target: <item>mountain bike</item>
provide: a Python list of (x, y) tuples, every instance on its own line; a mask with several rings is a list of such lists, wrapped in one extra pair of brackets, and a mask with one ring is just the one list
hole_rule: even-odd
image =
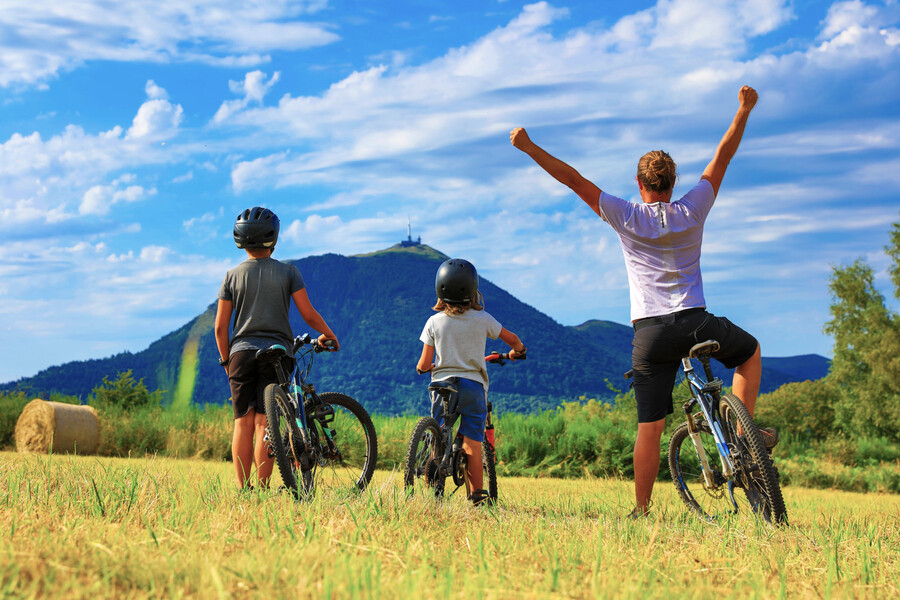
[(273, 364), (279, 383), (268, 384), (263, 393), (267, 422), (266, 437), (285, 486), (296, 497), (311, 495), (316, 489), (325, 488), (340, 493), (363, 490), (373, 477), (377, 456), (377, 441), (375, 429), (370, 416), (359, 402), (347, 395), (333, 392), (318, 393), (309, 377), (315, 355), (332, 347), (321, 345), (307, 333), (294, 338), (291, 355), (296, 357), (291, 374), (287, 377), (281, 360), (288, 355), (287, 349), (278, 344), (256, 353), (257, 359)]
[[(443, 409), (443, 424), (432, 417), (424, 417), (417, 422), (409, 441), (404, 472), (404, 485), (411, 491), (419, 479), (423, 480), (425, 485), (432, 489), (437, 499), (445, 496), (446, 483), (448, 476), (455, 487), (448, 497), (453, 495), (464, 484), (470, 492), (472, 487), (468, 484), (467, 457), (462, 448), (462, 434), (458, 431), (453, 436), (453, 428), (460, 414), (456, 412), (457, 390), (452, 381), (432, 381), (427, 389), (439, 395)], [(483, 486), (488, 493), (487, 504), (495, 504), (498, 498), (495, 451), (494, 427), (492, 420), (492, 402), (486, 401), (487, 411), (485, 430), (485, 438), (482, 444)], [(486, 362), (502, 365), (510, 359), (508, 353), (493, 352), (485, 357)], [(526, 360), (524, 355), (514, 360)]]
[[(723, 381), (714, 377), (710, 369), (710, 357), (720, 348), (717, 341), (710, 340), (692, 346), (688, 357), (682, 358), (682, 370), (692, 397), (682, 406), (687, 421), (677, 427), (671, 437), (668, 449), (668, 462), (674, 484), (681, 498), (689, 508), (704, 519), (715, 520), (721, 515), (753, 512), (770, 522), (781, 524), (787, 522), (787, 514), (780, 487), (778, 474), (758, 428), (741, 400), (733, 394), (722, 394)], [(692, 358), (699, 360), (703, 367), (703, 376), (693, 369)]]

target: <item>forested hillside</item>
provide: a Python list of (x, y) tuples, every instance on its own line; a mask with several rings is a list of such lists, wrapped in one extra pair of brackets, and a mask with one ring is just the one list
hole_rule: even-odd
[[(388, 414), (424, 411), (426, 379), (415, 374), (415, 364), (421, 349), (419, 335), (434, 302), (434, 273), (446, 256), (425, 245), (397, 246), (383, 251), (352, 257), (330, 254), (293, 261), (304, 276), (312, 303), (327, 320), (343, 344), (340, 353), (318, 356), (313, 374), (320, 390), (340, 390), (360, 398), (371, 411)], [(631, 329), (627, 326), (595, 319), (576, 327), (565, 327), (482, 277), (481, 288), (487, 308), (504, 326), (520, 335), (529, 348), (529, 360), (500, 367), (490, 366), (491, 392), (499, 411), (525, 411), (556, 407), (561, 401), (587, 397), (612, 397), (605, 380), (623, 387), (622, 373), (630, 367)], [(174, 332), (169, 333), (140, 353), (124, 353), (104, 359), (74, 362), (45, 370), (33, 377), (5, 384), (0, 389), (25, 389), (37, 395), (55, 392), (86, 397), (103, 379), (129, 369), (152, 390), (161, 389), (167, 402), (174, 398), (176, 389), (186, 390), (194, 403), (223, 403), (230, 397), (223, 369), (217, 365), (217, 353), (212, 330), (215, 307), (212, 303), (208, 310)], [(763, 389), (769, 391), (788, 381), (822, 378), (827, 372), (827, 359), (816, 356), (764, 361)], [(291, 323), (296, 334), (309, 330), (294, 310)], [(506, 347), (502, 342), (489, 341), (488, 349)], [(217, 290), (210, 290), (211, 301)], [(727, 383), (731, 376), (723, 371)]]

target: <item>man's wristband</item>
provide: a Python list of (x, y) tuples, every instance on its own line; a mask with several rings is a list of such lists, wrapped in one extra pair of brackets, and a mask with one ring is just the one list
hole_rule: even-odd
[(219, 362), (219, 365), (224, 367), (227, 366), (230, 360), (230, 357), (225, 359), (220, 358), (218, 362)]

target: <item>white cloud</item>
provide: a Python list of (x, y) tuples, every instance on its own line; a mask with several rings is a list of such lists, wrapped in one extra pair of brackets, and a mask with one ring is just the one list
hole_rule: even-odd
[(229, 81), (229, 87), (232, 92), (238, 94), (243, 94), (243, 98), (223, 102), (213, 118), (213, 123), (220, 123), (225, 121), (233, 114), (245, 108), (252, 103), (261, 104), (265, 96), (271, 88), (280, 78), (280, 72), (276, 72), (267, 81), (266, 74), (261, 71), (257, 70), (246, 73), (244, 81)]
[(148, 98), (153, 99), (157, 99), (168, 100), (168, 94), (166, 90), (160, 87), (152, 80), (148, 80), (146, 84), (145, 89)]
[(178, 62), (197, 62), (216, 66), (247, 67), (270, 61), (267, 53), (277, 50), (297, 50), (330, 44), (340, 39), (328, 24), (304, 20), (328, 6), (325, 0), (262, 0), (246, 3), (235, 3), (228, 0), (161, 0), (149, 3), (142, 0), (119, 0), (112, 9), (99, 0), (49, 3), (26, 0), (4, 0), (1, 20), (7, 34), (0, 38), (0, 87), (16, 84), (34, 85), (54, 76), (64, 69), (72, 69), (94, 60), (161, 63)]
[(126, 138), (143, 138), (155, 140), (167, 139), (173, 137), (176, 133), (183, 117), (183, 108), (179, 105), (172, 105), (169, 101), (161, 99), (151, 99), (142, 104), (134, 118), (132, 126), (126, 134)]
[(96, 185), (86, 191), (79, 206), (79, 213), (83, 215), (104, 215), (108, 213), (113, 205), (120, 202), (136, 202), (156, 194), (156, 189), (147, 189), (138, 185), (122, 186), (129, 178), (122, 178), (109, 185)]
[[(76, 125), (69, 125), (60, 133), (44, 139), (37, 131), (26, 136), (16, 132), (4, 143), (0, 143), (0, 212), (19, 222), (59, 223), (83, 215), (105, 215), (116, 203), (141, 201), (157, 193), (155, 188), (137, 184), (135, 173), (119, 174), (125, 169), (178, 161), (182, 156), (180, 151), (163, 151), (162, 144), (177, 135), (183, 115), (182, 107), (162, 98), (167, 92), (149, 80), (145, 89), (150, 98), (140, 106), (127, 133), (119, 126), (93, 134)], [(151, 146), (148, 141), (162, 143)]]

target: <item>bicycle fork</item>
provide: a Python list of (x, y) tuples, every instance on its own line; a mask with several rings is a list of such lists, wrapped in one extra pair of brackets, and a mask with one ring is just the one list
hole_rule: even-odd
[[(734, 474), (730, 459), (730, 452), (726, 443), (719, 423), (717, 419), (712, 418), (710, 406), (702, 400), (702, 395), (692, 387), (692, 397), (690, 401), (686, 402), (683, 406), (687, 421), (689, 434), (703, 472), (704, 484), (707, 489), (713, 489), (717, 486), (700, 435), (700, 430), (695, 421), (691, 410), (695, 403), (699, 405), (719, 450), (719, 456), (723, 476), (728, 479)], [(688, 358), (683, 360), (683, 367), (687, 376), (694, 371)]]

